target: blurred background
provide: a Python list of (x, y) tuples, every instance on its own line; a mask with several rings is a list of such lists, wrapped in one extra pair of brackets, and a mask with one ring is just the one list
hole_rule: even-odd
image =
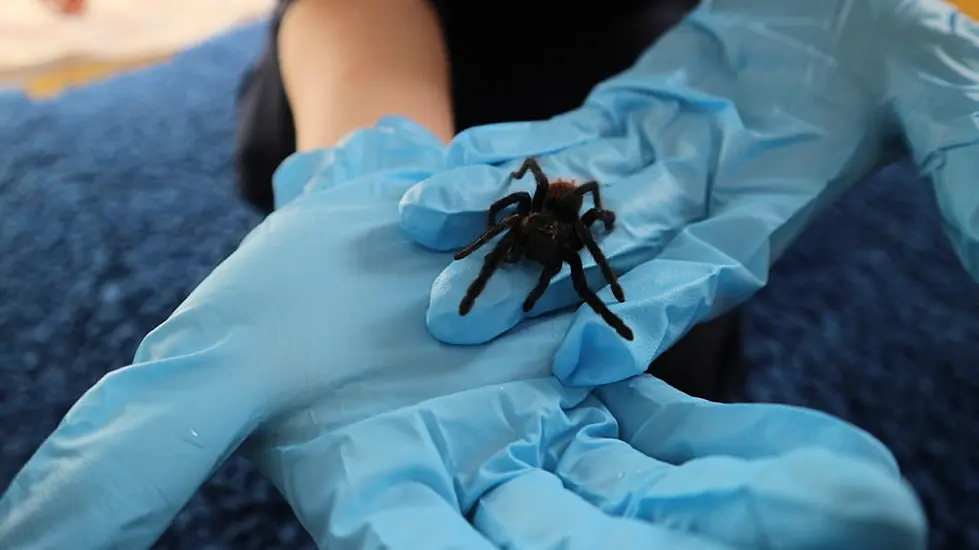
[[(242, 75), (260, 52), (272, 1), (138, 0), (93, 0), (75, 17), (57, 12), (55, 2), (4, 0), (0, 4), (0, 260), (0, 434), (0, 487), (5, 487), (77, 398), (108, 371), (128, 364), (142, 336), (162, 321), (216, 264), (226, 257), (260, 218), (234, 194), (233, 146), (235, 93)], [(800, 404), (843, 417), (881, 438), (893, 451), (927, 507), (935, 550), (979, 549), (979, 448), (974, 439), (979, 420), (979, 287), (960, 267), (943, 235), (932, 192), (906, 160), (883, 169), (818, 220), (774, 270), (769, 286), (747, 305), (744, 359), (751, 371), (741, 400)], [(314, 546), (274, 489), (236, 455), (202, 488), (155, 547), (161, 549), (306, 549)], [(977, 16), (979, 0), (963, 0), (960, 7)]]
[(275, 0), (165, 0), (3, 0), (0, 4), (0, 87), (25, 89), (34, 96), (50, 96), (69, 86), (100, 79), (118, 72), (142, 67), (160, 62), (179, 50), (209, 38), (230, 27), (266, 16), (275, 5)]

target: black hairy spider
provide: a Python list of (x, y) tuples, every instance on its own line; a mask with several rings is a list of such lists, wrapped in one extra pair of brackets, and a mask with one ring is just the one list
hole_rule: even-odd
[[(529, 169), (536, 180), (536, 190), (533, 196), (526, 192), (515, 192), (493, 203), (489, 209), (487, 230), (471, 244), (455, 255), (456, 260), (463, 259), (504, 231), (510, 230), (486, 256), (480, 273), (470, 286), (459, 307), (460, 316), (468, 314), (489, 279), (502, 262), (514, 263), (525, 257), (543, 264), (544, 268), (535, 287), (522, 305), (525, 312), (531, 310), (565, 262), (569, 264), (573, 286), (580, 297), (626, 340), (633, 340), (632, 330), (602, 302), (587, 284), (579, 252), (584, 248), (589, 249), (618, 302), (625, 302), (624, 293), (606, 258), (590, 233), (591, 224), (601, 220), (607, 231), (612, 231), (615, 220), (614, 212), (603, 208), (597, 182), (591, 181), (578, 185), (574, 181), (561, 179), (549, 181), (534, 158), (528, 158), (517, 171), (510, 174), (510, 178), (521, 179)], [(584, 197), (588, 193), (593, 194), (594, 206), (579, 217)], [(502, 210), (512, 205), (516, 205), (516, 211), (497, 221), (497, 217)]]

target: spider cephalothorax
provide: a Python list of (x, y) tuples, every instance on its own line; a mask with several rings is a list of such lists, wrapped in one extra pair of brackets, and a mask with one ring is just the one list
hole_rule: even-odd
[[(470, 286), (459, 307), (460, 315), (468, 314), (490, 277), (502, 262), (515, 263), (524, 257), (542, 263), (544, 267), (537, 284), (527, 297), (523, 305), (524, 311), (530, 311), (543, 294), (553, 277), (559, 273), (564, 263), (568, 263), (574, 288), (584, 301), (624, 338), (632, 340), (634, 335), (627, 325), (606, 306), (588, 286), (579, 254), (583, 248), (589, 249), (618, 302), (625, 302), (624, 293), (607, 260), (590, 233), (590, 226), (597, 221), (602, 222), (607, 231), (612, 231), (615, 220), (614, 212), (603, 209), (597, 182), (592, 181), (579, 185), (569, 180), (548, 181), (534, 158), (528, 158), (516, 172), (511, 173), (510, 177), (520, 179), (530, 170), (535, 178), (537, 187), (533, 196), (526, 192), (515, 192), (493, 203), (489, 209), (488, 228), (478, 239), (455, 255), (456, 260), (463, 259), (501, 233), (508, 231), (486, 256), (480, 273)], [(593, 195), (594, 207), (580, 215), (585, 194)], [(516, 206), (516, 211), (498, 220), (498, 214), (510, 206)]]

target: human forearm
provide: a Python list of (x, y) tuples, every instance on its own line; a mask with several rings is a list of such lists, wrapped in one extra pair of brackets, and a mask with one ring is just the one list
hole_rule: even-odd
[(379, 118), (389, 115), (407, 116), (447, 141), (454, 135), (452, 115), (449, 72), (444, 43), (435, 13), (425, 0), (299, 0), (285, 13), (279, 35), (279, 56), (283, 79), (294, 116), (298, 150), (332, 146), (351, 131), (374, 124)]

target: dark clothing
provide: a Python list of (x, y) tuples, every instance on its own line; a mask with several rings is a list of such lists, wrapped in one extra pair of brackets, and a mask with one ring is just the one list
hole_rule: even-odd
[[(693, 0), (605, 0), (600, 9), (570, 10), (566, 2), (517, 0), (478, 2), (459, 0), (432, 0), (446, 37), (452, 71), (453, 107), (457, 130), (488, 123), (543, 119), (577, 108), (596, 84), (628, 68), (648, 46), (697, 2)], [(290, 2), (282, 2), (274, 15), (267, 49), (241, 85), (238, 106), (237, 166), (239, 191), (248, 202), (266, 213), (273, 208), (271, 178), (276, 167), (296, 149), (293, 120), (278, 67), (277, 38), (280, 19)], [(720, 400), (732, 386), (731, 380), (739, 376), (740, 338), (736, 312), (697, 327), (650, 366), (650, 372), (693, 395)]]

